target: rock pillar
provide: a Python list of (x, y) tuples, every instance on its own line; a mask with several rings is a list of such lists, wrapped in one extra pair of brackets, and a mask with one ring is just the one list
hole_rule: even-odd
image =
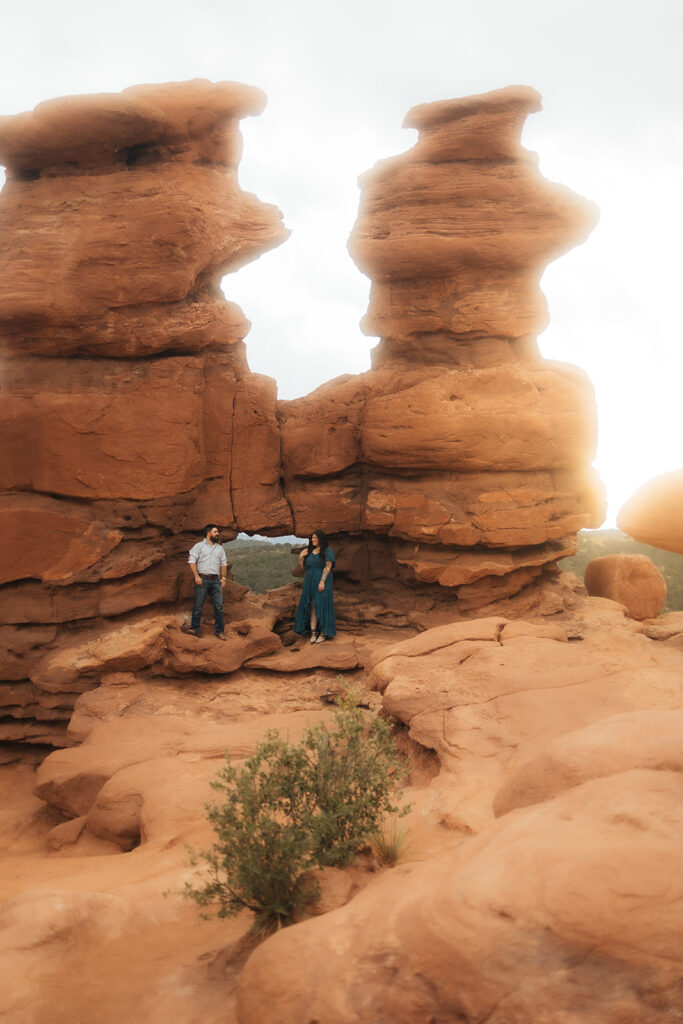
[[(30, 689), (33, 666), (61, 631), (177, 606), (189, 581), (184, 554), (207, 520), (219, 523), (229, 538), (241, 527), (291, 533), (291, 517), (280, 488), (280, 455), (273, 380), (249, 373), (242, 341), (250, 326), (239, 307), (223, 298), (219, 280), (287, 238), (279, 211), (240, 189), (237, 173), (241, 152), (240, 118), (260, 113), (266, 101), (262, 91), (241, 84), (197, 82), (134, 87), (119, 94), (71, 97), (41, 103), (33, 112), (0, 119), (0, 161), (8, 170), (0, 200), (0, 313), (2, 449), (0, 453), (0, 618), (4, 656), (0, 677), (22, 685), (35, 704), (46, 698)], [(5, 690), (4, 739), (21, 734), (19, 698)]]
[(405, 118), (406, 127), (418, 129), (417, 143), (406, 152), (381, 162), (360, 178), (362, 201), (349, 246), (356, 263), (373, 281), (364, 331), (381, 338), (368, 373), (331, 382), (304, 399), (279, 403), (287, 493), (298, 535), (317, 527), (354, 536), (338, 566), (353, 598), (349, 608), (377, 605), (399, 616), (446, 603), (449, 616), (480, 609), (522, 592), (560, 558), (574, 551), (576, 531), (602, 521), (602, 490), (589, 467), (595, 451), (596, 419), (592, 387), (581, 370), (541, 359), (535, 337), (547, 325), (547, 310), (538, 282), (547, 263), (586, 238), (597, 219), (596, 206), (540, 176), (535, 155), (522, 148), (519, 137), (527, 114), (540, 108), (540, 96), (531, 88), (513, 87), (488, 94), (414, 107)]

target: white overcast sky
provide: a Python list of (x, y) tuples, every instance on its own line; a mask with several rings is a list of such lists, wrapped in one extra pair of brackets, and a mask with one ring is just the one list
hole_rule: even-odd
[(244, 121), (245, 151), (240, 173), (242, 187), (279, 206), (293, 234), (288, 242), (223, 282), (227, 296), (238, 301), (253, 324), (247, 343), (251, 369), (276, 377), (282, 398), (297, 397), (336, 375), (367, 369), (373, 340), (362, 336), (357, 323), (366, 309), (369, 284), (347, 255), (346, 242), (358, 205), (357, 176), (377, 160), (412, 146), (416, 133), (400, 129), (405, 112), (417, 103), (478, 93), (512, 84), (530, 84), (541, 92), (545, 110), (528, 118), (523, 142), (539, 154), (542, 173), (599, 203), (602, 220), (586, 243), (550, 266), (543, 280), (553, 322), (539, 340), (544, 356), (576, 363), (588, 372), (596, 388), (600, 421), (599, 470), (609, 489), (609, 525), (629, 494), (650, 475), (681, 466), (683, 351), (681, 344), (681, 239), (683, 235), (683, 5), (677, 0), (573, 0), (342, 0), (118, 0), (114, 3), (42, 0), (21, 6), (14, 0), (0, 0), (0, 114), (21, 112), (48, 98), (76, 93), (117, 91), (136, 83), (204, 78), (247, 82), (265, 89), (269, 103), (262, 117)]

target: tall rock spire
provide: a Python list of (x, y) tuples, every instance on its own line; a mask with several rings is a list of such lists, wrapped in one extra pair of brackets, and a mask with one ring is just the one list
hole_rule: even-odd
[[(32, 680), (36, 661), (70, 623), (86, 629), (141, 609), (175, 609), (187, 588), (186, 553), (205, 521), (215, 521), (235, 534), (240, 525), (291, 532), (291, 515), (281, 493), (275, 381), (249, 373), (242, 340), (250, 327), (240, 308), (222, 297), (220, 278), (288, 238), (278, 209), (241, 190), (236, 174), (241, 152), (240, 117), (261, 112), (266, 99), (260, 90), (244, 85), (200, 81), (135, 87), (118, 94), (68, 97), (41, 103), (34, 111), (0, 119), (0, 162), (7, 166), (7, 180), (0, 196), (0, 317), (1, 389), (0, 514), (3, 553), (0, 559), (1, 679)], [(4, 724), (7, 739), (21, 734), (21, 725)]]
[[(419, 131), (417, 143), (405, 153), (382, 161), (361, 177), (361, 203), (348, 248), (358, 265), (372, 280), (369, 310), (362, 323), (365, 333), (380, 335), (371, 371), (358, 378), (343, 378), (296, 402), (281, 403), (286, 490), (299, 534), (314, 526), (357, 533), (359, 540), (351, 573), (361, 591), (409, 586), (411, 607), (447, 600), (452, 614), (482, 607), (520, 591), (559, 558), (574, 551), (576, 531), (602, 519), (602, 492), (589, 468), (595, 450), (596, 420), (592, 389), (585, 375), (575, 368), (542, 360), (535, 336), (547, 323), (546, 304), (538, 284), (546, 263), (585, 239), (598, 218), (596, 206), (540, 176), (535, 156), (520, 147), (520, 135), (527, 113), (540, 109), (540, 96), (531, 88), (513, 87), (480, 96), (421, 105), (410, 110), (404, 124)], [(306, 458), (300, 441), (313, 436), (312, 423), (318, 424), (311, 454)], [(385, 600), (392, 608), (407, 604), (399, 596)]]

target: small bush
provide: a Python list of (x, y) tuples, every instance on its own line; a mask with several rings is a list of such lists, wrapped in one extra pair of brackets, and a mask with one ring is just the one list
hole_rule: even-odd
[(225, 766), (211, 786), (225, 797), (221, 803), (207, 805), (207, 813), (218, 838), (211, 850), (195, 855), (192, 863), (205, 865), (199, 888), (187, 883), (182, 894), (203, 907), (215, 907), (219, 917), (233, 916), (246, 907), (257, 915), (252, 930), (263, 933), (282, 927), (318, 895), (317, 883), (303, 877), (310, 867), (345, 864), (380, 827), (385, 815), (406, 813), (391, 802), (401, 796), (395, 788), (402, 765), (387, 722), (374, 717), (370, 723), (348, 694), (337, 705), (333, 732), (322, 725), (307, 731), (297, 747), (280, 737), (277, 731), (270, 732), (241, 769), (234, 768), (227, 756)]

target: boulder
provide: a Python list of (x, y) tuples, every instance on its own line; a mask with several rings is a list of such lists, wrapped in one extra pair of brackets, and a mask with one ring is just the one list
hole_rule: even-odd
[(612, 554), (591, 560), (585, 569), (584, 582), (589, 594), (614, 600), (624, 605), (632, 618), (640, 620), (656, 617), (662, 610), (666, 602), (667, 589), (664, 577), (647, 556), (639, 554)]
[(681, 520), (681, 509), (683, 505), (683, 468), (657, 476), (644, 484), (632, 495), (619, 512), (617, 522), (619, 529), (641, 542), (663, 549), (683, 554), (683, 524)]

